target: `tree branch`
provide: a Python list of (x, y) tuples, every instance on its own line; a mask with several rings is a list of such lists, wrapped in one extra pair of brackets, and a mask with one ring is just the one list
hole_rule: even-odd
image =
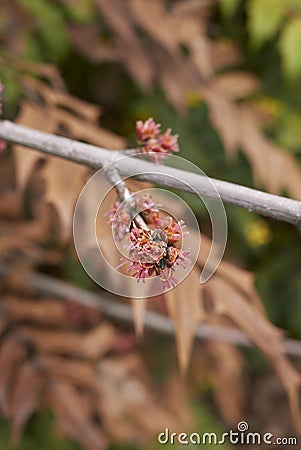
[[(111, 184), (117, 192), (118, 200), (121, 202), (131, 197), (131, 193), (127, 187), (125, 182), (120, 176), (115, 166), (111, 165), (104, 170), (105, 175), (107, 179)], [(141, 215), (142, 214), (137, 214), (133, 219), (138, 227), (145, 230), (149, 230), (148, 226)]]
[[(24, 281), (25, 287), (35, 290), (43, 295), (49, 295), (64, 300), (72, 299), (75, 302), (98, 310), (107, 317), (128, 324), (133, 324), (133, 317), (132, 306), (122, 302), (112, 301), (111, 295), (104, 292), (96, 294), (74, 286), (64, 281), (59, 280), (51, 276), (38, 273), (31, 273)], [(252, 344), (250, 340), (244, 333), (237, 329), (226, 327), (216, 326), (204, 323), (197, 328), (195, 335), (197, 339), (210, 339), (250, 348)], [(149, 329), (167, 335), (174, 335), (174, 325), (171, 319), (166, 316), (148, 310), (145, 314), (145, 326)], [(301, 357), (301, 342), (297, 340), (289, 338), (283, 338), (283, 346), (286, 354), (297, 357)], [(4, 264), (0, 264), (0, 278), (6, 276), (9, 271), (8, 267)]]
[[(46, 154), (59, 157), (88, 166), (94, 169), (98, 169), (111, 162), (120, 152), (110, 150), (35, 130), (7, 121), (0, 121), (0, 139), (34, 149)], [(231, 183), (211, 178), (211, 182), (217, 190), (224, 202), (247, 209), (249, 211), (296, 225), (301, 227), (301, 201), (289, 199)], [(150, 162), (129, 157), (116, 160), (115, 167), (122, 176), (129, 177), (138, 172), (142, 173), (136, 179), (152, 182), (159, 185), (194, 193), (196, 192), (208, 198), (212, 198), (213, 193), (208, 191), (208, 184), (203, 176), (167, 166), (159, 166)]]

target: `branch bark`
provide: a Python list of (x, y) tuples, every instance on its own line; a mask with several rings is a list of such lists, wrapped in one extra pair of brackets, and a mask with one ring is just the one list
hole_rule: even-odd
[[(28, 128), (8, 121), (0, 121), (0, 139), (40, 151), (45, 154), (52, 155), (85, 165), (98, 170), (122, 154), (119, 152), (110, 150)], [(218, 192), (224, 202), (230, 204), (247, 209), (249, 211), (296, 225), (301, 227), (301, 201), (294, 200), (274, 195), (239, 185), (211, 178), (211, 182)], [(158, 185), (187, 191), (193, 193), (197, 192), (207, 198), (212, 198), (212, 192), (208, 192), (208, 184), (203, 176), (167, 166), (159, 166), (153, 163), (128, 157), (115, 160), (115, 167), (123, 177), (130, 177), (139, 171), (140, 175), (134, 178), (144, 181), (152, 182)]]
[[(64, 281), (59, 280), (51, 276), (38, 273), (31, 273), (24, 281), (26, 288), (33, 289), (43, 295), (52, 296), (63, 301), (69, 299), (80, 304), (99, 310), (105, 316), (113, 320), (117, 320), (127, 324), (133, 324), (133, 315), (132, 306), (122, 302), (113, 301), (111, 295), (103, 292), (96, 294), (74, 286)], [(198, 327), (195, 335), (197, 339), (205, 339), (221, 341), (244, 347), (251, 347), (252, 344), (250, 340), (244, 333), (237, 329), (227, 327), (215, 326), (204, 323)], [(174, 325), (171, 319), (158, 313), (147, 310), (145, 314), (145, 324), (146, 328), (165, 335), (174, 335)], [(297, 340), (285, 337), (283, 340), (283, 346), (286, 354), (297, 357), (301, 357), (301, 342)], [(5, 277), (10, 269), (4, 264), (0, 264), (0, 278)]]

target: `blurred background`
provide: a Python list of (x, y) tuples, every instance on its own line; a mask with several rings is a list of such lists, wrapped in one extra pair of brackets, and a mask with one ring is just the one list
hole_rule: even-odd
[[(99, 308), (79, 303), (86, 292), (107, 300), (106, 294), (88, 278), (76, 258), (71, 231), (73, 209), (79, 192), (92, 172), (82, 167), (15, 146), (0, 146), (0, 412), (0, 450), (135, 449), (160, 448), (155, 437), (168, 426), (172, 430), (222, 433), (246, 419), (253, 431), (271, 432), (280, 436), (294, 436), (299, 422), (300, 346), (289, 359), (282, 351), (281, 332), (297, 340), (301, 339), (301, 259), (300, 228), (250, 213), (246, 210), (226, 205), (229, 228), (229, 238), (225, 258), (212, 282), (201, 289), (196, 280), (204, 261), (203, 255), (188, 280), (166, 296), (140, 303), (126, 302), (133, 310), (133, 323), (111, 317)], [(135, 122), (151, 117), (179, 135), (180, 155), (196, 164), (209, 176), (300, 200), (301, 184), (301, 88), (301, 2), (297, 0), (24, 0), (0, 1), (0, 77), (2, 84), (3, 118), (34, 128), (113, 149), (135, 146)], [(257, 346), (246, 348), (213, 339), (194, 339), (195, 330), (200, 323), (240, 328)], [(174, 323), (176, 337), (146, 328), (143, 337), (136, 337), (141, 331), (146, 307), (165, 317), (170, 316)], [(210, 223), (205, 210), (192, 195), (177, 192), (191, 207), (199, 220), (206, 248), (210, 243)], [(110, 296), (111, 304), (125, 301)], [(66, 282), (79, 289), (69, 292)], [(141, 184), (133, 182), (132, 190), (141, 188)], [(87, 223), (87, 252), (89, 248), (89, 227)]]

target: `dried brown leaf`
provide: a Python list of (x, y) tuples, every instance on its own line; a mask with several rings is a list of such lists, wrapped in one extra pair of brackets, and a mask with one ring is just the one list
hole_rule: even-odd
[(142, 364), (135, 354), (119, 358), (104, 359), (99, 365), (99, 388), (100, 400), (99, 409), (105, 428), (115, 439), (120, 441), (137, 439), (142, 443), (146, 443), (148, 438), (162, 429), (162, 424), (173, 429), (177, 427), (178, 421), (176, 417), (166, 408), (162, 407), (157, 398), (153, 394), (142, 369)]
[[(19, 124), (41, 130), (47, 132), (54, 133), (56, 129), (56, 121), (47, 110), (34, 104), (27, 102), (23, 102), (20, 109), (20, 112), (16, 121)], [(20, 189), (23, 190), (27, 182), (37, 160), (41, 158), (40, 154), (35, 151), (19, 146), (14, 146), (14, 153), (16, 164), (16, 170), (17, 182)]]
[(201, 0), (203, 1), (195, 0), (179, 0), (172, 5), (172, 11), (177, 14), (182, 16), (187, 15), (196, 15), (200, 18), (201, 17), (206, 17), (207, 15), (211, 15), (212, 7), (214, 7), (214, 0)]
[(58, 122), (66, 128), (67, 128), (69, 135), (75, 139), (86, 141), (99, 146), (102, 146), (109, 149), (123, 149), (125, 146), (125, 139), (119, 136), (114, 133), (104, 129), (87, 120), (76, 117), (76, 115), (69, 113), (69, 112), (59, 108), (54, 108), (51, 112)]
[(52, 325), (56, 327), (63, 327), (66, 323), (66, 308), (64, 304), (58, 301), (52, 300), (44, 300), (40, 301), (28, 300), (23, 300), (13, 297), (6, 297), (2, 300), (1, 304), (8, 319), (12, 322), (23, 322), (25, 321), (36, 322), (40, 325)]
[(235, 425), (245, 416), (244, 412), (245, 400), (245, 387), (242, 382), (243, 381), (242, 377), (244, 365), (244, 361), (238, 348), (226, 343), (211, 340), (209, 352), (212, 363), (211, 368), (211, 375), (213, 383), (214, 398), (219, 411), (228, 424)]
[(298, 396), (301, 380), (299, 372), (293, 367), (284, 352), (282, 340), (282, 332), (270, 323), (268, 319), (262, 315), (258, 314), (258, 310), (253, 308), (251, 304), (238, 293), (233, 287), (223, 280), (218, 277), (214, 277), (206, 286), (206, 291), (210, 294), (215, 306), (215, 313), (218, 315), (225, 315), (243, 330), (246, 334), (270, 360), (274, 367), (287, 392), (289, 399), (294, 420), (296, 424), (300, 424), (300, 408)]
[(290, 154), (278, 147), (270, 140), (265, 136), (261, 129), (261, 119), (252, 107), (245, 105), (240, 105), (233, 103), (213, 82), (211, 85), (202, 88), (202, 93), (209, 107), (211, 119), (213, 123), (220, 135), (226, 151), (229, 156), (233, 156), (239, 147), (240, 147), (250, 162), (255, 180), (258, 183), (265, 186), (271, 193), (278, 194), (285, 190), (291, 194), (294, 198), (299, 199), (301, 190), (301, 173), (299, 165), (296, 159)]
[(77, 51), (85, 58), (93, 62), (104, 61), (113, 61), (118, 60), (118, 53), (114, 47), (110, 43), (106, 42), (101, 42), (101, 38), (99, 35), (99, 30), (97, 26), (92, 24), (69, 24), (67, 29), (71, 41)]
[(3, 247), (25, 249), (31, 246), (33, 255), (36, 252), (47, 254), (41, 249), (35, 248), (34, 243), (41, 243), (45, 241), (49, 235), (52, 223), (51, 213), (46, 204), (46, 206), (43, 211), (44, 214), (40, 215), (35, 219), (31, 220), (21, 220), (13, 222), (11, 221), (0, 223), (0, 228), (3, 235), (8, 242), (7, 243), (3, 242)]
[(114, 36), (114, 45), (118, 54), (119, 59), (125, 66), (133, 78), (144, 89), (149, 88), (154, 74), (152, 65), (137, 33), (136, 33), (132, 18), (126, 2), (119, 0), (113, 0), (109, 2), (105, 0), (95, 0), (95, 4), (99, 9), (106, 22), (112, 29)]
[(189, 56), (182, 62), (186, 65), (187, 60), (192, 62), (199, 73), (200, 77), (199, 84), (211, 78), (213, 74), (213, 66), (211, 60), (211, 49), (212, 45), (207, 33), (207, 22), (202, 15), (195, 13), (183, 13), (176, 7), (180, 6), (179, 2), (174, 4), (173, 10), (177, 19), (174, 25), (176, 32), (174, 39), (177, 40), (179, 47), (179, 52), (182, 45), (186, 46), (189, 52)]
[(38, 409), (39, 403), (39, 394), (40, 394), (44, 383), (42, 376), (32, 362), (26, 362), (21, 368), (18, 374), (18, 378), (14, 387), (11, 404), (9, 411), (9, 415), (12, 420), (12, 428), (11, 433), (13, 446), (20, 442), (19, 441), (25, 426), (33, 413)]
[(228, 73), (220, 75), (214, 78), (213, 85), (230, 99), (234, 100), (243, 98), (256, 93), (259, 89), (259, 83), (257, 78), (253, 75), (247, 72), (242, 71), (238, 72), (233, 71)]
[(135, 329), (137, 337), (141, 337), (143, 335), (144, 327), (144, 320), (147, 307), (147, 299), (139, 298), (141, 299), (135, 299), (135, 296), (133, 296), (133, 300), (131, 301), (133, 313)]
[(234, 156), (240, 142), (239, 114), (236, 105), (231, 102), (219, 91), (212, 86), (213, 85), (202, 88), (202, 94), (209, 107), (211, 121), (218, 131), (225, 147), (226, 153), (230, 156)]
[(24, 338), (29, 341), (41, 352), (56, 354), (67, 354), (88, 359), (94, 359), (98, 358), (115, 346), (116, 334), (114, 327), (106, 323), (102, 323), (101, 325), (85, 333), (79, 333), (68, 331), (61, 331), (41, 329), (37, 329), (26, 327), (21, 327), (20, 332)]
[(20, 217), (21, 213), (21, 205), (20, 196), (15, 192), (8, 192), (6, 193), (0, 194), (0, 216), (4, 218), (12, 219), (16, 219)]
[(174, 107), (181, 113), (185, 113), (187, 109), (187, 95), (191, 92), (196, 92), (199, 90), (200, 82), (197, 70), (193, 65), (190, 60), (186, 60), (182, 57), (178, 55), (172, 56), (158, 47), (154, 53), (156, 68), (157, 68), (158, 80), (167, 98)]
[(0, 408), (3, 414), (7, 414), (9, 405), (12, 386), (14, 380), (15, 374), (18, 369), (23, 362), (26, 356), (26, 350), (24, 345), (15, 337), (7, 337), (2, 343), (0, 350)]
[(244, 106), (241, 110), (241, 146), (249, 161), (252, 167), (254, 176), (257, 181), (267, 187), (269, 191), (276, 194), (280, 194), (282, 190), (286, 190), (291, 194), (293, 198), (300, 199), (301, 185), (301, 172), (297, 160), (290, 154), (278, 147), (263, 134), (260, 123), (257, 116), (250, 107)]
[(54, 205), (58, 212), (61, 221), (63, 238), (66, 239), (70, 236), (72, 227), (73, 211), (78, 197), (83, 186), (86, 172), (86, 168), (75, 163), (52, 157), (48, 159), (46, 166), (42, 169), (47, 183), (46, 196), (46, 200)]
[(99, 30), (97, 26), (92, 24), (69, 24), (67, 29), (71, 41), (76, 50), (82, 55), (89, 60), (93, 62), (106, 61), (111, 61), (118, 60), (118, 53), (115, 48), (110, 43), (106, 42), (102, 42)]
[(67, 109), (87, 120), (93, 122), (97, 123), (99, 116), (101, 112), (101, 108), (97, 105), (85, 101), (65, 92), (51, 87), (47, 84), (37, 79), (31, 78), (24, 75), (21, 80), (22, 83), (27, 90), (32, 91), (33, 94), (41, 96), (43, 100), (48, 107), (62, 107)]
[(148, 33), (171, 53), (176, 53), (178, 49), (176, 21), (172, 15), (167, 13), (165, 1), (159, 0), (153, 0), (150, 2), (147, 0), (129, 0), (128, 4), (130, 9), (137, 24)]
[(79, 361), (73, 359), (69, 359), (62, 357), (43, 355), (39, 357), (39, 363), (44, 370), (46, 370), (51, 379), (53, 379), (70, 382), (81, 388), (90, 389), (94, 390), (96, 385), (96, 374), (95, 367), (89, 362), (83, 360)]
[[(55, 133), (62, 126), (68, 131), (70, 136), (76, 139), (86, 141), (109, 148), (124, 148), (125, 140), (113, 133), (99, 127), (96, 123), (99, 113), (99, 108), (87, 102), (80, 100), (61, 91), (53, 89), (43, 82), (31, 79), (24, 76), (22, 80), (25, 87), (30, 91), (44, 100), (46, 106), (39, 106), (26, 102), (22, 106), (18, 119), (18, 123), (45, 131)], [(70, 236), (73, 212), (76, 201), (84, 183), (84, 178), (87, 172), (86, 168), (71, 162), (52, 157), (47, 157), (47, 163), (43, 170), (46, 183), (46, 198), (58, 211), (62, 226), (62, 235), (64, 239)], [(21, 147), (16, 145), (15, 153), (18, 184), (23, 189), (36, 162), (40, 157), (38, 153)]]
[(174, 323), (177, 342), (177, 347), (179, 363), (181, 371), (184, 372), (188, 366), (191, 354), (194, 337), (196, 329), (205, 315), (201, 307), (201, 303), (203, 287), (199, 282), (199, 275), (196, 270), (192, 270), (192, 271), (185, 279), (185, 280), (172, 290), (167, 292), (165, 295), (168, 311)]
[[(256, 291), (255, 284), (255, 277), (253, 273), (243, 269), (236, 265), (224, 259), (220, 263), (217, 269), (217, 274), (234, 288), (244, 297), (245, 297), (257, 308), (259, 313), (266, 315), (266, 313), (263, 304)], [(200, 252), (198, 256), (198, 263), (202, 269), (205, 264), (211, 249), (212, 241), (203, 234), (202, 236)], [(192, 230), (189, 234), (193, 235)], [(197, 235), (194, 239), (198, 239)]]
[(189, 403), (190, 398), (188, 392), (188, 388), (187, 384), (183, 382), (182, 378), (175, 372), (171, 371), (168, 381), (166, 395), (165, 393), (164, 403), (177, 419), (180, 426), (182, 430), (184, 429), (186, 430), (193, 429), (195, 424), (195, 419)]
[(12, 55), (6, 55), (10, 65), (24, 72), (33, 74), (39, 77), (46, 79), (55, 89), (64, 91), (65, 85), (61, 75), (56, 65), (26, 60), (14, 57), (12, 53)]
[(212, 42), (211, 45), (211, 62), (215, 70), (221, 69), (223, 68), (237, 66), (241, 61), (241, 55), (237, 46), (231, 40), (223, 38)]
[(98, 450), (107, 449), (107, 440), (100, 427), (95, 424), (91, 415), (91, 410), (84, 393), (80, 392), (72, 385), (65, 382), (52, 382), (47, 390), (47, 397), (50, 404), (56, 412), (58, 429), (65, 435), (74, 439), (87, 450)]

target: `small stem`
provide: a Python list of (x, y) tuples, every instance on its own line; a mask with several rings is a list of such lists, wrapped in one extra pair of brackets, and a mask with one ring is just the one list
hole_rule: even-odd
[[(103, 170), (107, 180), (111, 183), (115, 190), (116, 190), (119, 202), (125, 201), (125, 200), (129, 199), (132, 195), (125, 183), (120, 176), (117, 170), (113, 163), (108, 167), (104, 167)], [(148, 231), (149, 227), (148, 226), (140, 214), (137, 214), (133, 219), (137, 227)]]

